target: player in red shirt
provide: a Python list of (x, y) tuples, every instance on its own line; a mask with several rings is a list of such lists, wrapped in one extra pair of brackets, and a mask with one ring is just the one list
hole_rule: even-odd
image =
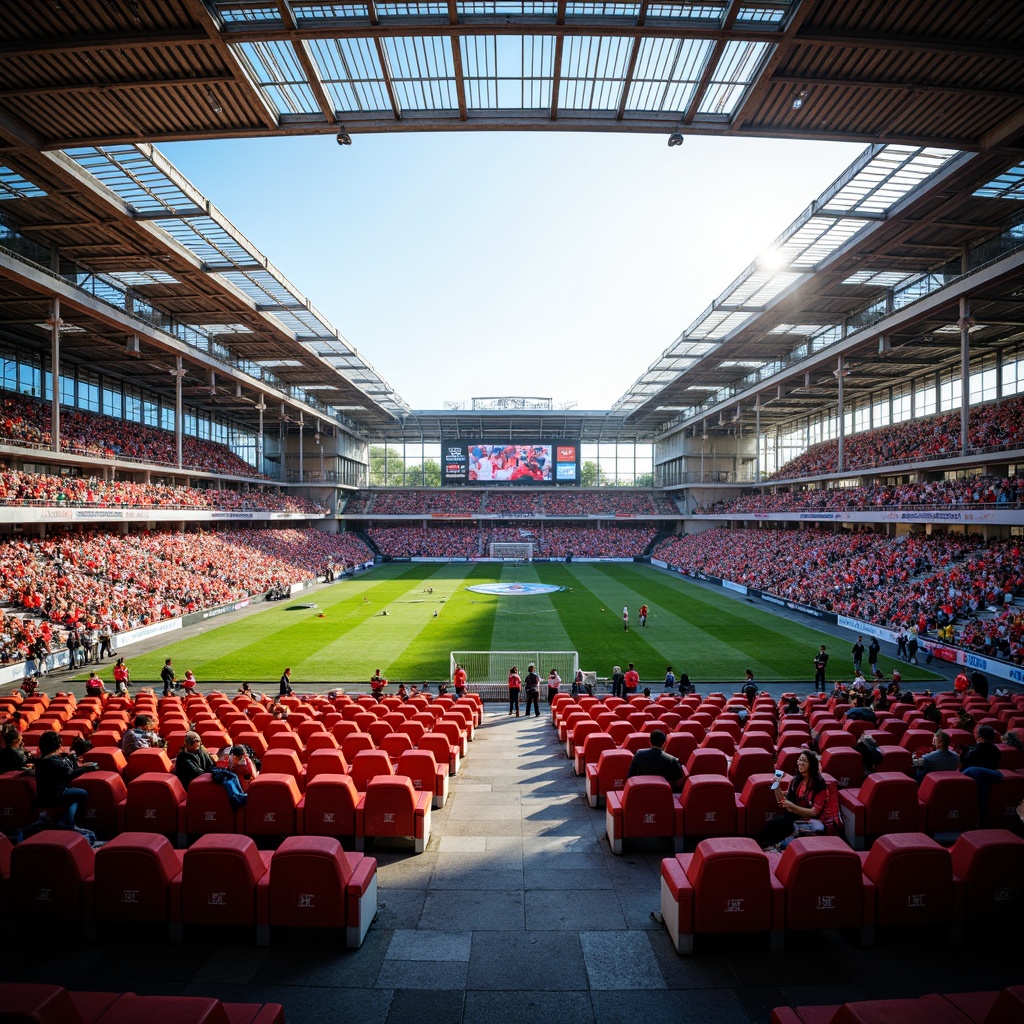
[(628, 701), (631, 696), (636, 694), (639, 686), (640, 678), (634, 667), (634, 663), (629, 663), (627, 672), (624, 677), (624, 698)]

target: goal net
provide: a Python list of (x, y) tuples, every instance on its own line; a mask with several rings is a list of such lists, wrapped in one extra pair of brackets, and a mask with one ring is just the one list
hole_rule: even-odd
[(547, 677), (553, 667), (557, 670), (567, 693), (578, 669), (578, 651), (507, 650), (503, 651), (453, 651), (450, 655), (449, 679), (453, 674), (457, 663), (466, 671), (469, 684), (502, 683), (507, 681), (509, 671), (514, 665), (518, 668), (520, 676), (525, 677), (528, 665), (534, 664), (542, 680)]
[(533, 542), (490, 542), (490, 557), (497, 559), (532, 560), (533, 556)]

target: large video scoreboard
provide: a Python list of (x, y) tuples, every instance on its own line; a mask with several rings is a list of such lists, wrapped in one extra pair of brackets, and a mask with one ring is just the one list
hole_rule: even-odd
[(578, 484), (580, 479), (579, 442), (552, 440), (511, 444), (442, 440), (442, 483), (446, 485), (455, 484), (520, 484), (524, 485), (553, 484), (571, 485)]

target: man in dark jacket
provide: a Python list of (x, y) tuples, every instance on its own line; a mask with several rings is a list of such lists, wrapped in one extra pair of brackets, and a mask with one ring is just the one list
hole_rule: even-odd
[(684, 772), (678, 759), (664, 752), (663, 747), (667, 737), (663, 731), (655, 729), (651, 733), (651, 747), (637, 751), (634, 755), (627, 776), (632, 777), (641, 775), (658, 776), (666, 779), (677, 792), (682, 790), (684, 779)]

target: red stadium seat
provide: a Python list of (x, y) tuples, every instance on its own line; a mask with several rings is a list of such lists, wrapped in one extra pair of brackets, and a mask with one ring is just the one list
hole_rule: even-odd
[(166, 837), (154, 834), (125, 832), (107, 843), (95, 853), (94, 916), (97, 923), (115, 925), (162, 924), (166, 926), (171, 922), (171, 884), (179, 884), (184, 852), (175, 850)]
[(423, 853), (429, 841), (431, 820), (432, 793), (416, 792), (409, 777), (380, 775), (371, 779), (356, 809), (356, 849), (363, 849), (366, 838), (410, 838), (416, 853)]
[(269, 873), (260, 881), (257, 890), (259, 908), (258, 941), (260, 945), (269, 945), (271, 928), (289, 928), (344, 929), (347, 947), (360, 947), (377, 912), (376, 859), (356, 853), (345, 853), (337, 839), (318, 836), (293, 836), (285, 839), (272, 856)]
[(403, 732), (392, 732), (384, 736), (380, 744), (380, 749), (386, 753), (393, 763), (397, 762), (402, 753), (413, 750), (414, 746), (411, 738)]
[(784, 915), (784, 888), (771, 872), (768, 858), (752, 839), (741, 837), (707, 839), (700, 843), (695, 852), (664, 859), (661, 866), (661, 913), (674, 947), (680, 954), (692, 954), (695, 934), (768, 932), (772, 949), (781, 949)]
[(735, 836), (737, 829), (737, 795), (732, 783), (723, 775), (689, 775), (685, 781), (680, 800), (683, 811), (683, 833), (686, 845), (692, 848), (698, 840), (709, 837)]
[(923, 805), (923, 831), (942, 843), (952, 843), (963, 832), (977, 828), (978, 822), (978, 791), (976, 783), (970, 778), (957, 771), (938, 771), (929, 773), (921, 780), (918, 797)]
[[(737, 808), (737, 833), (746, 836), (751, 836), (758, 832), (770, 819), (779, 813), (777, 798), (772, 787), (776, 780), (773, 772), (752, 775), (746, 780), (739, 798)], [(780, 785), (788, 787), (789, 779), (784, 777)]]
[(613, 747), (602, 752), (599, 756), (596, 764), (588, 764), (586, 768), (586, 778), (585, 783), (587, 799), (590, 806), (595, 808), (603, 805), (608, 792), (614, 790), (620, 790), (624, 787), (628, 772), (632, 762), (632, 753), (622, 748)]
[(173, 763), (165, 748), (142, 748), (132, 752), (128, 757), (126, 766), (122, 773), (122, 777), (127, 784), (141, 775), (148, 773), (171, 773), (173, 769)]
[[(602, 731), (596, 721), (588, 717), (586, 719), (578, 722), (567, 732), (565, 744), (566, 756), (573, 761), (575, 769), (577, 751), (581, 750), (588, 736)], [(576, 770), (575, 774), (582, 774)]]
[(450, 739), (444, 734), (439, 732), (426, 732), (422, 737), (418, 745), (418, 749), (426, 749), (432, 752), (439, 764), (448, 764), (449, 775), (456, 775), (459, 769), (461, 759), (458, 747), (451, 743)]
[(269, 868), (271, 854), (258, 851), (253, 840), (249, 836), (211, 834), (202, 836), (184, 853), (181, 880), (181, 925), (186, 926), (256, 926), (256, 885)]
[[(306, 782), (306, 770), (301, 761), (298, 754), (292, 749), (273, 746), (261, 758), (261, 773), (285, 774), (292, 775), (302, 790)], [(276, 737), (273, 742), (277, 743), (281, 737)]]
[(621, 791), (612, 790), (606, 793), (606, 833), (613, 853), (622, 854), (625, 841), (637, 839), (670, 838), (677, 849), (683, 844), (683, 811), (678, 796), (672, 792), (670, 784), (663, 778), (652, 776), (635, 776), (627, 779)]
[(699, 742), (698, 738), (689, 732), (673, 731), (667, 735), (664, 747), (665, 752), (675, 757), (685, 766), (690, 756), (697, 747)]
[(880, 772), (868, 776), (861, 788), (840, 791), (839, 798), (846, 839), (854, 849), (861, 850), (870, 845), (874, 837), (889, 833), (919, 832), (921, 816), (917, 787), (913, 779), (901, 774)]
[(91, 885), (94, 871), (94, 851), (84, 836), (72, 830), (50, 829), (38, 833), (15, 845), (11, 853), (10, 876), (10, 902), (13, 919), (26, 929), (50, 929), (57, 926), (83, 927), (91, 915), (87, 915), (86, 884)]
[(360, 731), (360, 732), (351, 733), (341, 738), (342, 749), (347, 761), (351, 764), (357, 753), (366, 750), (372, 750), (376, 749), (372, 736), (368, 733)]
[(38, 817), (35, 805), (36, 790), (34, 776), (20, 771), (11, 771), (0, 775), (0, 831), (12, 834), (32, 823)]
[(297, 809), (298, 827), (303, 834), (339, 837), (355, 837), (356, 807), (361, 797), (349, 775), (319, 774), (309, 781)]
[(864, 781), (865, 776), (863, 759), (860, 752), (850, 747), (833, 747), (824, 752), (821, 761), (821, 771), (832, 776), (840, 789), (844, 789), (860, 787)]
[(448, 773), (447, 766), (439, 766), (431, 751), (423, 750), (408, 750), (401, 754), (396, 764), (395, 775), (409, 777), (417, 791), (431, 793), (433, 798), (432, 807), (437, 810), (444, 806), (448, 795)]
[(773, 773), (774, 765), (774, 751), (757, 746), (745, 747), (740, 746), (734, 754), (728, 770), (728, 778), (737, 792), (742, 791), (748, 778), (755, 774)]
[(245, 833), (246, 807), (233, 808), (224, 785), (215, 781), (210, 773), (206, 773), (193, 780), (188, 789), (185, 802), (185, 830), (190, 835)]
[(870, 851), (860, 854), (864, 873), (875, 889), (876, 924), (880, 927), (957, 928), (962, 918), (963, 882), (954, 879), (950, 852), (919, 831), (878, 836)]
[(967, 924), (980, 923), (999, 924), (1017, 929), (1024, 910), (1024, 840), (1004, 829), (980, 829), (962, 833), (952, 847), (951, 857), (954, 874), (963, 880), (965, 886), (964, 917)]
[(579, 776), (585, 776), (587, 764), (595, 764), (604, 750), (616, 749), (616, 744), (609, 733), (598, 730), (588, 734), (582, 745), (576, 747), (574, 758), (574, 773)]
[(306, 766), (306, 786), (318, 775), (324, 774), (345, 775), (349, 774), (349, 767), (342, 751), (338, 747), (331, 749), (323, 749), (311, 751)]
[(89, 794), (88, 799), (79, 809), (75, 819), (77, 824), (94, 832), (99, 839), (107, 840), (124, 830), (127, 800), (127, 787), (119, 774), (107, 771), (96, 771), (80, 775), (74, 781), (75, 786), (83, 789)]
[(302, 795), (295, 778), (291, 774), (263, 772), (250, 783), (247, 792), (248, 797), (245, 807), (245, 833), (251, 836), (263, 835), (284, 836), (296, 834), (297, 810)]
[(727, 777), (729, 764), (728, 756), (721, 750), (717, 748), (699, 748), (690, 755), (685, 765), (687, 776), (698, 775), (719, 775)]
[[(125, 816), (125, 827), (128, 831), (153, 833), (165, 835), (178, 846), (184, 846), (186, 841), (185, 808), (186, 792), (177, 776), (160, 773), (146, 773), (128, 783)], [(190, 789), (196, 785), (196, 780), (191, 784)]]
[(394, 769), (391, 760), (383, 750), (372, 750), (358, 752), (350, 763), (350, 775), (358, 791), (365, 792), (371, 779), (380, 775), (394, 775)]

